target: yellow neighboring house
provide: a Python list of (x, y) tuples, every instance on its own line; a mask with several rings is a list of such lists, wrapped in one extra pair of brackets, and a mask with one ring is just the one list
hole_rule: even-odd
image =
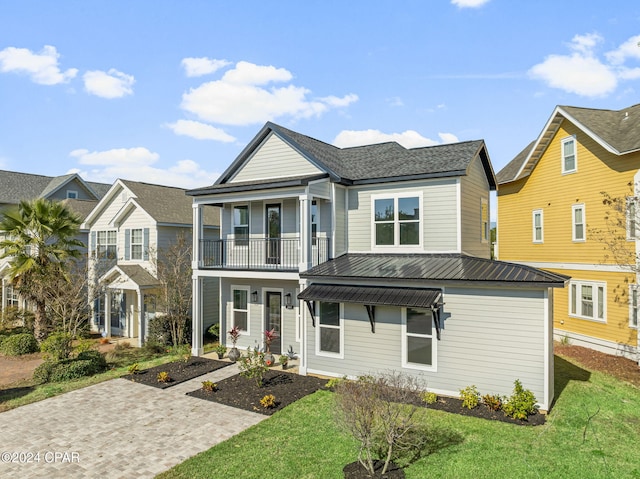
[[(570, 343), (638, 360), (638, 277), (634, 263), (636, 248), (640, 248), (640, 229), (636, 237), (636, 207), (640, 178), (640, 104), (618, 111), (602, 110), (565, 106), (556, 107), (539, 136), (498, 173), (497, 255), (500, 260), (520, 263), (571, 276), (570, 287), (554, 290), (554, 339), (567, 338)], [(617, 215), (610, 214), (608, 222), (604, 217), (613, 209), (603, 203), (603, 191), (612, 197), (622, 199), (621, 223), (627, 227), (617, 231), (620, 240), (611, 240), (614, 245), (630, 252), (627, 266), (612, 259), (611, 246), (602, 241), (597, 231), (609, 231), (607, 224)]]

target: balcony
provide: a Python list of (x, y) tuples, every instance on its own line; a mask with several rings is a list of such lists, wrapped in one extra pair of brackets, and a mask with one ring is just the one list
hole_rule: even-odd
[[(301, 246), (299, 237), (274, 239), (267, 238), (200, 240), (199, 268), (206, 269), (249, 270), (266, 271), (299, 271)], [(329, 238), (319, 238), (314, 238), (310, 253), (312, 266), (328, 261), (330, 257), (330, 243)]]

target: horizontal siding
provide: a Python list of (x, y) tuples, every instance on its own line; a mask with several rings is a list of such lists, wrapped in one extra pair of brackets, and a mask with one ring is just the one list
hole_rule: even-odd
[(205, 333), (210, 326), (219, 322), (220, 289), (219, 288), (219, 278), (205, 277), (202, 280), (202, 315), (204, 331)]
[(398, 193), (410, 191), (421, 192), (423, 196), (423, 248), (425, 252), (457, 251), (457, 220), (458, 214), (456, 181), (451, 179), (442, 180), (428, 180), (420, 182), (380, 186), (353, 187), (349, 189), (348, 222), (348, 237), (349, 251), (356, 252), (371, 251), (372, 229), (372, 206), (371, 195), (386, 194), (392, 195)]
[(315, 196), (319, 196), (327, 198), (330, 197), (331, 187), (331, 183), (327, 180), (328, 181), (323, 181), (319, 183), (313, 183), (308, 185), (309, 194)]
[[(510, 395), (515, 379), (520, 379), (525, 387), (532, 390), (539, 400), (544, 400), (545, 299), (543, 290), (507, 290), (447, 288), (444, 295), (444, 312), (445, 324), (441, 338), (437, 345), (437, 372), (403, 369), (406, 374), (417, 377), (427, 388), (455, 392), (474, 383), (482, 393)], [(341, 375), (345, 374), (354, 376), (402, 369), (401, 346), (401, 308), (376, 307), (376, 332), (372, 334), (365, 308), (360, 305), (344, 305), (345, 329), (344, 359), (327, 358), (315, 355), (316, 331), (307, 321), (308, 369)]]
[(490, 212), (490, 204), (489, 185), (486, 178), (486, 174), (482, 165), (481, 159), (477, 156), (472, 162), (469, 167), (467, 176), (462, 176), (460, 180), (461, 184), (461, 229), (462, 251), (464, 253), (485, 258), (490, 258), (490, 241), (482, 241), (482, 226), (481, 207), (482, 199), (487, 200), (487, 211)]
[(347, 190), (342, 187), (336, 186), (335, 191), (335, 196), (334, 200), (335, 206), (335, 253), (337, 257), (347, 251), (347, 219), (346, 200)]
[(549, 270), (571, 276), (572, 280), (583, 281), (597, 281), (606, 283), (606, 308), (607, 312), (606, 323), (577, 318), (569, 316), (569, 285), (554, 292), (554, 328), (560, 330), (567, 331), (605, 340), (624, 345), (637, 346), (637, 330), (629, 327), (629, 309), (628, 296), (629, 284), (635, 283), (633, 274), (626, 272), (615, 273), (611, 272), (583, 271), (561, 269)]
[[(529, 177), (509, 185), (501, 185), (498, 194), (498, 234), (499, 258), (503, 260), (600, 264), (613, 262), (610, 258), (606, 258), (604, 246), (593, 238), (592, 230), (604, 228), (607, 208), (603, 205), (601, 192), (606, 192), (615, 197), (624, 197), (630, 195), (635, 173), (640, 169), (640, 152), (619, 157), (608, 152), (572, 124), (565, 121), (550, 143), (548, 148)], [(561, 171), (561, 140), (571, 135), (576, 135), (577, 145), (577, 172), (563, 175)], [(585, 204), (587, 240), (581, 243), (572, 242), (572, 207), (576, 204)], [(532, 240), (532, 212), (537, 209), (543, 210), (544, 244), (534, 244)], [(634, 243), (629, 241), (628, 247), (633, 249)]]
[(230, 181), (230, 183), (254, 180), (274, 178), (280, 178), (321, 173), (321, 171), (274, 134), (270, 134), (249, 159), (235, 175)]

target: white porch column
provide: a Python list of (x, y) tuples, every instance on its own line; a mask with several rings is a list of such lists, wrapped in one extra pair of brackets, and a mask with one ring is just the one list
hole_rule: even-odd
[(203, 239), (203, 206), (195, 203), (192, 206), (193, 210), (192, 237), (192, 269), (196, 271), (199, 267), (200, 261), (200, 240)]
[(145, 332), (144, 301), (144, 291), (139, 288), (137, 292), (138, 306), (138, 346), (142, 347), (145, 341)]
[(311, 268), (311, 213), (310, 208), (313, 201), (309, 195), (299, 195), (300, 211), (300, 248), (299, 271), (303, 272)]
[[(299, 359), (299, 374), (303, 375), (307, 375), (307, 333), (308, 315), (309, 313), (308, 308), (304, 301), (297, 300), (297, 297), (296, 300), (300, 309), (301, 325), (301, 335)], [(302, 292), (308, 285), (307, 281), (301, 279), (299, 282), (299, 291)]]
[(5, 310), (7, 306), (7, 295), (6, 278), (3, 277), (1, 280), (1, 290), (0, 301), (1, 299), (0, 308), (0, 316), (4, 318), (5, 312)]
[(192, 356), (203, 356), (203, 331), (202, 302), (203, 298), (202, 293), (202, 280), (195, 276), (193, 280), (192, 307), (192, 350), (191, 352)]
[(107, 337), (111, 337), (111, 291), (108, 287), (105, 292), (105, 316), (104, 320), (105, 324), (105, 332)]

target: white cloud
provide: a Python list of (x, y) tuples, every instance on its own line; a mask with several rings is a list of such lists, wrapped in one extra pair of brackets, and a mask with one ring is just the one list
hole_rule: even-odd
[(491, 0), (451, 0), (451, 3), (459, 8), (478, 8), (484, 5), (490, 1)]
[(196, 139), (205, 140), (214, 140), (224, 142), (232, 142), (236, 140), (233, 136), (229, 135), (221, 129), (212, 126), (201, 122), (181, 119), (173, 123), (164, 124), (165, 126), (171, 129), (175, 134), (179, 135), (188, 136)]
[(431, 146), (443, 143), (451, 143), (459, 141), (457, 137), (450, 133), (438, 133), (441, 142), (424, 137), (413, 130), (407, 130), (401, 133), (384, 133), (378, 130), (369, 129), (367, 130), (344, 130), (337, 135), (333, 142), (334, 145), (343, 148), (395, 141), (406, 148), (411, 148)]
[(111, 183), (118, 178), (185, 188), (196, 188), (212, 184), (220, 173), (206, 171), (196, 162), (186, 159), (177, 161), (174, 165), (164, 168), (155, 166), (160, 156), (143, 147), (136, 148), (124, 148), (90, 152), (85, 149), (71, 151), (70, 156), (76, 158), (79, 164), (93, 166), (89, 169), (74, 168), (70, 171), (79, 173), (85, 180), (100, 182)]
[(404, 106), (404, 102), (401, 98), (396, 96), (396, 97), (387, 98), (386, 101), (391, 107), (400, 107)]
[(112, 68), (107, 72), (96, 70), (86, 72), (83, 77), (85, 88), (88, 93), (104, 98), (111, 99), (133, 94), (132, 86), (135, 82), (134, 77)]
[(198, 58), (184, 58), (181, 63), (185, 70), (186, 75), (189, 77), (196, 77), (210, 74), (230, 64), (231, 63), (225, 60), (210, 59), (206, 57), (200, 57)]
[(541, 80), (550, 87), (559, 89), (582, 96), (592, 97), (605, 96), (615, 91), (620, 80), (634, 80), (640, 78), (640, 68), (628, 68), (624, 64), (628, 59), (636, 60), (640, 59), (640, 48), (638, 47), (639, 35), (630, 38), (615, 49), (604, 54), (604, 59), (600, 59), (596, 54), (597, 47), (603, 42), (603, 38), (596, 33), (581, 35), (575, 35), (567, 46), (573, 52), (569, 55), (561, 55), (553, 54), (546, 57), (544, 61), (532, 67), (529, 71), (529, 75), (533, 78)]
[[(285, 115), (295, 118), (306, 118), (320, 115), (330, 109), (344, 107), (358, 100), (357, 94), (349, 94), (342, 97), (330, 96), (322, 98), (310, 99), (308, 89), (290, 84), (293, 76), (287, 69), (252, 64), (247, 62), (238, 62), (233, 69), (227, 71), (220, 80), (207, 82), (183, 94), (181, 106), (184, 110), (195, 115), (201, 120), (228, 125), (246, 125), (263, 123)], [(269, 84), (287, 83), (278, 87)]]
[(45, 85), (53, 85), (63, 83), (67, 83), (77, 75), (78, 70), (74, 68), (70, 68), (64, 72), (60, 70), (58, 60), (60, 56), (55, 47), (46, 44), (40, 53), (35, 53), (25, 48), (8, 47), (0, 51), (0, 72), (6, 72), (23, 73), (28, 75), (34, 83)]

